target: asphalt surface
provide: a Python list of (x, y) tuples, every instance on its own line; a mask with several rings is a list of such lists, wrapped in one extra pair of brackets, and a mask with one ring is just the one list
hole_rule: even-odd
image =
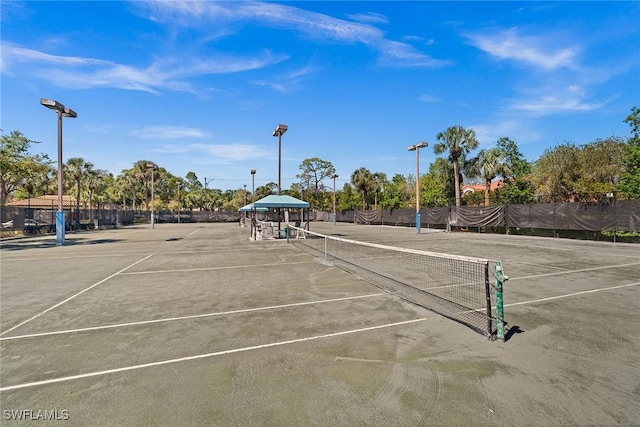
[(139, 426), (237, 426), (592, 425), (639, 425), (640, 414), (640, 245), (436, 231), (348, 224), (312, 223), (310, 229), (351, 239), (426, 250), (501, 260), (510, 279), (505, 286), (505, 314), (509, 325), (507, 342), (491, 341), (468, 328), (401, 299), (282, 240), (250, 241), (249, 230), (234, 224), (167, 224), (68, 234), (66, 246), (55, 247), (55, 235), (3, 240), (0, 252), (0, 425)]

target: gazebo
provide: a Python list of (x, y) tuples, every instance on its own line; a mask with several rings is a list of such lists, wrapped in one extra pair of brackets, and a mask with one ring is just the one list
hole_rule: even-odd
[(264, 207), (259, 208), (255, 206), (254, 207), (254, 203), (251, 203), (244, 206), (239, 209), (240, 212), (264, 212), (268, 211), (268, 208)]
[[(270, 195), (252, 203), (257, 208), (264, 208), (271, 209), (269, 208), (282, 209), (282, 208), (289, 209), (298, 209), (302, 210), (301, 222), (304, 221), (304, 209), (309, 209), (310, 205), (309, 203), (288, 195)], [(280, 220), (278, 226), (278, 233), (280, 233)], [(307, 216), (307, 226), (308, 224), (309, 214)]]

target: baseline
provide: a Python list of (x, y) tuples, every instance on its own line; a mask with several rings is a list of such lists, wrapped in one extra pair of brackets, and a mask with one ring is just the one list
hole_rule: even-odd
[(0, 392), (51, 384), (117, 373), (159, 366), (219, 356), (287, 345), (327, 338), (331, 338), (346, 335), (411, 324), (429, 320), (428, 317), (409, 320), (370, 327), (350, 330), (302, 338), (265, 344), (221, 351), (160, 361), (94, 372), (27, 383), (4, 387), (0, 387)]

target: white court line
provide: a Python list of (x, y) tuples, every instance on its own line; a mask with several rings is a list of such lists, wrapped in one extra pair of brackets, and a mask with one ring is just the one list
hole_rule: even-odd
[(533, 278), (544, 277), (548, 276), (561, 275), (577, 273), (606, 269), (616, 268), (623, 267), (636, 266), (640, 265), (640, 261), (635, 263), (623, 264), (615, 265), (594, 267), (582, 269), (573, 270), (569, 270), (558, 272), (547, 273), (534, 275), (518, 277), (509, 277), (509, 282), (516, 280), (528, 279)]
[(0, 336), (1, 336), (25, 324), (50, 311), (60, 306), (82, 294), (99, 285), (107, 281), (117, 275), (138, 264), (151, 257), (154, 254), (150, 254), (144, 258), (139, 260), (115, 273), (100, 281), (79, 292), (47, 309), (24, 321), (1, 333), (0, 332)]
[(429, 319), (425, 317), (411, 320), (358, 329), (313, 336), (291, 340), (277, 342), (240, 348), (221, 351), (203, 354), (136, 365), (94, 372), (27, 383), (3, 387), (0, 388), (0, 392), (26, 388), (87, 378), (129, 371), (146, 368), (171, 364), (237, 353), (281, 346), (326, 338), (330, 338), (345, 335), (410, 324), (424, 321)]
[[(81, 256), (77, 255), (61, 256), (42, 257), (24, 258), (12, 258), (2, 257), (6, 261), (36, 261), (47, 260), (70, 259), (98, 258), (111, 257), (119, 257), (136, 255), (138, 253), (114, 252), (105, 252), (98, 255), (89, 255)], [(140, 252), (139, 250), (135, 252)]]
[(205, 267), (185, 269), (160, 270), (150, 271), (145, 271), (124, 273), (121, 275), (132, 275), (155, 274), (178, 273), (200, 271), (206, 271), (215, 270), (252, 268), (257, 267), (280, 266), (286, 266), (300, 264), (307, 264), (316, 263), (313, 261), (303, 261), (299, 262), (289, 262), (285, 263), (281, 262), (277, 263), (271, 263), (252, 265), (243, 264), (243, 265), (224, 266), (214, 267)]
[(192, 233), (187, 234), (187, 238), (188, 237), (198, 232), (200, 230), (198, 229), (195, 230), (191, 232)]
[(23, 335), (0, 338), (1, 341), (30, 338), (54, 335), (109, 329), (158, 323), (186, 320), (227, 315), (271, 310), (283, 308), (287, 308), (333, 302), (345, 301), (349, 300), (389, 295), (386, 293), (378, 293), (376, 294), (371, 294), (330, 299), (297, 303), (286, 304), (245, 309), (241, 309), (222, 312), (211, 313), (160, 319), (99, 326), (41, 333)]
[(573, 293), (544, 298), (532, 300), (518, 302), (514, 303), (504, 304), (504, 307), (508, 307), (520, 305), (530, 304), (540, 302), (555, 300), (565, 298), (581, 295), (611, 290), (623, 288), (640, 285), (640, 282), (633, 283), (609, 287), (577, 292)]
[[(624, 288), (634, 286), (640, 285), (640, 282), (626, 284), (613, 286), (611, 287), (599, 288), (591, 290), (581, 291), (573, 293), (554, 296), (537, 299), (505, 304), (502, 307), (507, 307), (530, 304), (541, 302), (549, 301), (577, 296), (587, 294), (599, 292)], [(472, 310), (470, 310), (457, 313), (457, 314), (461, 314), (473, 312), (482, 312), (486, 311), (486, 307), (482, 307)], [(497, 306), (492, 306), (492, 309), (495, 310)]]

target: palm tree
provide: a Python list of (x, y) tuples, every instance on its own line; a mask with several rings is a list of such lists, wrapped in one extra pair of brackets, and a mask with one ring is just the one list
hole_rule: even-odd
[(378, 201), (378, 195), (379, 193), (382, 189), (387, 180), (387, 175), (381, 172), (377, 172), (373, 174), (373, 182), (375, 194), (374, 203), (375, 209), (377, 209)]
[[(141, 160), (136, 162), (133, 167), (130, 171), (134, 181), (134, 185), (141, 183), (143, 185), (144, 189), (143, 193), (145, 205), (145, 209), (149, 212), (149, 202), (151, 190), (151, 174), (152, 168), (148, 167), (149, 164), (156, 164), (152, 162), (145, 160)], [(155, 169), (152, 170), (155, 172)]]
[(67, 160), (65, 167), (65, 174), (76, 183), (77, 194), (76, 213), (76, 225), (80, 226), (80, 207), (81, 185), (81, 181), (91, 173), (94, 165), (90, 162), (86, 161), (82, 158), (78, 157), (74, 157)]
[(353, 172), (351, 179), (353, 186), (361, 192), (363, 204), (362, 205), (362, 209), (365, 210), (367, 209), (367, 203), (369, 191), (373, 188), (373, 176), (369, 170), (363, 167), (362, 167)]
[(90, 218), (93, 222), (93, 197), (95, 192), (102, 190), (105, 185), (105, 178), (109, 175), (107, 171), (100, 169), (88, 171), (87, 175), (85, 180), (89, 195), (89, 200)]
[(504, 176), (510, 174), (511, 172), (507, 164), (504, 152), (496, 147), (491, 149), (484, 149), (479, 152), (477, 157), (471, 160), (467, 168), (467, 173), (471, 176), (481, 177), (485, 182), (485, 207), (490, 205), (489, 197), (491, 182), (498, 176)]
[(456, 206), (460, 206), (461, 202), (460, 187), (460, 163), (464, 163), (465, 158), (467, 154), (478, 146), (478, 142), (475, 133), (474, 129), (466, 129), (461, 126), (458, 125), (450, 127), (443, 132), (438, 133), (436, 136), (439, 142), (434, 145), (434, 150), (435, 154), (441, 154), (447, 151), (449, 152), (449, 159), (453, 165), (455, 194)]

